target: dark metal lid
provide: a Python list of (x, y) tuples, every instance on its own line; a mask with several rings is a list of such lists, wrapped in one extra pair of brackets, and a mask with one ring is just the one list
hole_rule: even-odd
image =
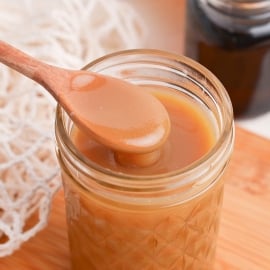
[(205, 13), (213, 22), (221, 27), (226, 29), (232, 32), (253, 32), (253, 34), (258, 36), (270, 33), (270, 0), (198, 0), (199, 5)]

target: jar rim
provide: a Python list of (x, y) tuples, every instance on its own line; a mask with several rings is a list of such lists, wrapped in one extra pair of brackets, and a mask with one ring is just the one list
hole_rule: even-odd
[[(134, 55), (136, 56), (141, 55), (150, 55), (154, 57), (158, 57), (182, 63), (191, 67), (195, 70), (201, 70), (204, 75), (212, 81), (223, 100), (223, 104), (226, 108), (227, 117), (224, 117), (224, 125), (219, 137), (213, 147), (203, 156), (187, 166), (167, 173), (148, 175), (136, 175), (113, 171), (103, 167), (93, 162), (85, 157), (76, 149), (64, 127), (63, 118), (64, 110), (57, 104), (56, 119), (56, 139), (59, 145), (64, 141), (64, 146), (73, 157), (74, 157), (89, 168), (93, 169), (100, 173), (110, 176), (119, 180), (131, 181), (143, 179), (143, 183), (147, 185), (147, 179), (151, 182), (154, 180), (160, 180), (161, 183), (164, 178), (173, 178), (176, 176), (183, 175), (187, 176), (195, 171), (199, 171), (210, 158), (214, 161), (217, 153), (222, 146), (226, 145), (228, 156), (232, 151), (232, 144), (234, 137), (234, 126), (232, 106), (228, 95), (224, 87), (214, 74), (200, 64), (189, 58), (182, 55), (178, 55), (173, 53), (154, 49), (132, 49), (130, 50), (124, 50), (108, 54), (90, 62), (81, 69), (87, 69), (92, 68), (96, 65), (110, 59), (116, 58), (120, 56), (124, 57)], [(61, 143), (59, 140), (59, 135), (61, 138)], [(203, 175), (203, 170), (199, 173)]]

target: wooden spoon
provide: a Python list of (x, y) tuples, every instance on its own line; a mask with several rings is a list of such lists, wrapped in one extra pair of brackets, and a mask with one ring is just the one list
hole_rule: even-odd
[(119, 152), (134, 153), (146, 153), (151, 152), (159, 148), (166, 140), (170, 130), (170, 121), (167, 111), (159, 100), (147, 92), (143, 91), (143, 87), (131, 84), (119, 79), (114, 78), (87, 71), (75, 71), (60, 68), (43, 63), (2, 41), (0, 41), (0, 61), (4, 64), (14, 69), (35, 81), (49, 91), (65, 110), (77, 126), (103, 144)]

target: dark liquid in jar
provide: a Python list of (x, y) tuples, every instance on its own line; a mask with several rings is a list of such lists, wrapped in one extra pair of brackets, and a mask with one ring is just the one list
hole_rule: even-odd
[(236, 117), (242, 116), (251, 117), (261, 114), (270, 110), (270, 26), (268, 26), (267, 34), (260, 35), (258, 27), (251, 30), (248, 25), (243, 32), (237, 32), (218, 25), (207, 16), (196, 0), (188, 0), (187, 5), (186, 40), (185, 49), (185, 54), (201, 63), (216, 75), (224, 85), (230, 96)]

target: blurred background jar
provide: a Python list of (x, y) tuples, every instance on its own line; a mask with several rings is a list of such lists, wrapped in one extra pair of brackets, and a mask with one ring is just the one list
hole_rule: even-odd
[(187, 0), (185, 51), (186, 55), (196, 60), (212, 71), (222, 82), (229, 93), (233, 104), (235, 117), (253, 117), (264, 113), (270, 110), (270, 0), (264, 0), (260, 1), (256, 0)]

